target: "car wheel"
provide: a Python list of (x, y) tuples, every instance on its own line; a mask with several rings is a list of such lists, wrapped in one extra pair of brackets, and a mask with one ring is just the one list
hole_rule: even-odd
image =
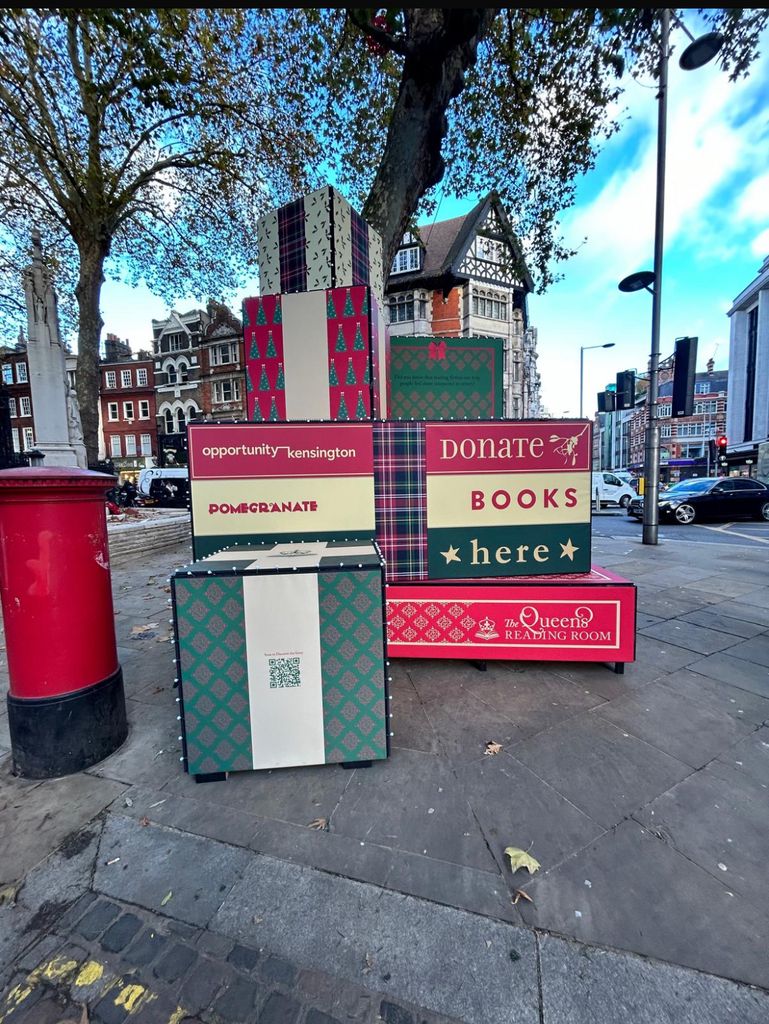
[(761, 519), (765, 521), (769, 521), (769, 502), (764, 502), (760, 507), (756, 518)]
[(624, 494), (620, 499), (619, 505), (626, 510), (630, 503), (630, 496)]
[(694, 507), (689, 504), (681, 504), (675, 511), (675, 518), (678, 523), (686, 525), (695, 521), (696, 517), (696, 511)]

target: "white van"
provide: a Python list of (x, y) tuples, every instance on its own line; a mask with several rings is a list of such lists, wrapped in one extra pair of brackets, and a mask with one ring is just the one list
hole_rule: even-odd
[(596, 511), (604, 504), (615, 504), (626, 510), (632, 498), (636, 496), (636, 491), (627, 483), (610, 471), (592, 472), (591, 501), (595, 502)]

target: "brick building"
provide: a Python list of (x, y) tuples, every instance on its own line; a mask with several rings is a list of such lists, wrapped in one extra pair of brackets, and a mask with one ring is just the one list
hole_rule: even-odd
[(226, 305), (212, 301), (207, 304), (208, 323), (204, 330), (200, 345), (200, 367), (199, 382), (202, 413), (208, 419), (245, 419), (243, 330), (241, 322)]
[(512, 418), (541, 416), (540, 377), (537, 369), (536, 330), (529, 325), (527, 297), (534, 287), (522, 258), (520, 246), (498, 197), (492, 192), (465, 216), (422, 226), (405, 235), (393, 261), (386, 287), (386, 312), (390, 337), (431, 335), (451, 337), (501, 337), (505, 343), (505, 415)]
[(140, 469), (153, 465), (158, 455), (158, 439), (154, 363), (151, 352), (141, 350), (135, 358), (131, 355), (129, 346), (114, 335), (107, 335), (105, 346), (106, 355), (100, 366), (100, 413), (106, 458), (111, 459), (121, 479), (138, 477)]
[(26, 345), (23, 334), (21, 332), (16, 347), (0, 347), (0, 364), (2, 368), (2, 383), (8, 391), (12, 446), (15, 453), (20, 453), (35, 447), (34, 412), (29, 378)]

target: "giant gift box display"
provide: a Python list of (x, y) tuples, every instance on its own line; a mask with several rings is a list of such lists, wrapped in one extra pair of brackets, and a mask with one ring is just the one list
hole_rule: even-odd
[(374, 538), (372, 423), (191, 424), (187, 427), (195, 561), (171, 577), (187, 772), (199, 778), (242, 769), (282, 767), (333, 762), (362, 763), (388, 756), (384, 628), (383, 563)]
[(381, 306), (383, 298), (384, 274), (382, 239), (334, 188), (327, 185), (259, 218), (257, 224), (258, 264), (261, 294), (299, 292), (348, 286), (369, 285)]
[(389, 415), (392, 420), (431, 419), (481, 419), (501, 418), (504, 414), (504, 340), (500, 338), (428, 337), (424, 336), (402, 337), (390, 336)]
[(290, 294), (268, 294), (243, 300), (243, 314), (247, 418), (251, 421), (362, 420), (387, 416), (386, 383), (387, 347), (386, 330), (380, 305), (371, 287), (358, 285)]
[(239, 770), (375, 760), (388, 757), (383, 630), (382, 565), (378, 550), (370, 543), (319, 542), (234, 548), (192, 563), (172, 576), (185, 762), (188, 773), (200, 776)]

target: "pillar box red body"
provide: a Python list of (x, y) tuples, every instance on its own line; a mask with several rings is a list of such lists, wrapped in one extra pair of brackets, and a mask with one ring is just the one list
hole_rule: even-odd
[(127, 729), (122, 674), (117, 657), (104, 497), (116, 479), (110, 475), (66, 467), (0, 470), (0, 588), (10, 682), (8, 709), (14, 767), (19, 774), (32, 778), (56, 777), (88, 768), (113, 752), (126, 739)]

